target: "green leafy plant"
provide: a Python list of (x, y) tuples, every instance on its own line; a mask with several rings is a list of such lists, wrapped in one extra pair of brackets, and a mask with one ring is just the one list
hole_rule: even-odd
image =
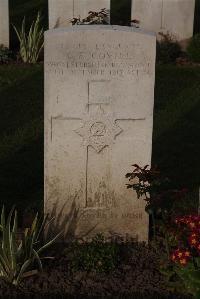
[(88, 16), (86, 18), (82, 19), (81, 20), (80, 16), (71, 20), (71, 24), (74, 25), (84, 25), (101, 24), (106, 24), (110, 23), (108, 21), (109, 17), (108, 12), (105, 8), (103, 9), (102, 9), (98, 12), (93, 11), (89, 11)]
[(37, 264), (39, 269), (42, 270), (42, 264), (41, 260), (40, 255), (43, 251), (54, 243), (60, 234), (56, 235), (53, 239), (41, 246), (39, 239), (44, 228), (47, 223), (47, 218), (45, 217), (40, 223), (37, 213), (30, 228), (25, 229), (24, 233), (23, 233), (20, 241), (17, 237), (18, 235), (17, 212), (14, 208), (10, 211), (6, 221), (5, 215), (5, 211), (3, 207), (1, 214), (0, 230), (1, 234), (0, 245), (0, 277), (12, 284), (17, 285), (20, 283), (23, 278), (32, 275), (38, 271), (33, 269), (35, 261)]
[(187, 48), (187, 53), (189, 58), (194, 62), (200, 63), (200, 34), (197, 34), (193, 36), (190, 41)]
[(134, 169), (131, 173), (127, 173), (126, 176), (129, 180), (129, 184), (127, 184), (127, 188), (130, 188), (136, 191), (138, 199), (142, 198), (146, 203), (145, 211), (149, 214), (152, 224), (153, 232), (153, 236), (154, 242), (157, 238), (162, 239), (162, 244), (163, 242), (169, 257), (169, 242), (173, 242), (173, 237), (170, 228), (171, 220), (177, 212), (175, 208), (176, 202), (182, 200), (185, 196), (187, 189), (184, 188), (180, 190), (176, 188), (174, 184), (166, 177), (162, 176), (159, 170), (155, 167), (150, 168), (148, 165), (141, 167), (136, 164), (133, 165)]
[[(141, 167), (134, 163), (134, 168), (131, 173), (127, 173), (126, 177), (129, 178), (130, 183), (126, 186), (136, 191), (138, 199), (141, 198), (146, 201), (146, 211), (150, 216), (153, 226), (153, 242), (150, 243), (157, 250), (160, 261), (160, 271), (164, 276), (167, 282), (168, 287), (170, 291), (182, 293), (183, 292), (188, 292), (189, 294), (188, 284), (183, 285), (182, 281), (187, 275), (191, 275), (191, 266), (190, 269), (190, 274), (184, 272), (180, 266), (186, 265), (192, 253), (186, 249), (182, 250), (184, 241), (185, 242), (185, 246), (187, 249), (189, 245), (187, 244), (188, 234), (186, 230), (182, 231), (174, 222), (174, 218), (176, 218), (177, 222), (184, 223), (184, 221), (196, 227), (195, 223), (200, 222), (200, 217), (197, 219), (196, 217), (192, 218), (177, 217), (177, 214), (181, 212), (176, 208), (177, 202), (180, 203), (185, 197), (187, 190), (184, 188), (180, 190), (176, 188), (174, 184), (167, 178), (162, 176), (159, 170), (155, 167), (151, 168), (147, 165), (145, 167)], [(174, 261), (178, 261), (175, 266), (171, 261), (171, 251), (178, 246), (182, 246), (180, 250), (174, 251), (173, 256)], [(200, 242), (195, 241), (196, 246), (199, 246), (199, 253), (200, 251)], [(180, 239), (182, 240), (182, 244), (178, 244)], [(181, 233), (182, 238), (177, 235)], [(163, 255), (159, 255), (161, 251)]]
[(168, 33), (166, 34), (160, 33), (161, 37), (161, 41), (157, 41), (157, 55), (156, 59), (158, 63), (162, 64), (175, 63), (177, 58), (179, 58), (180, 57), (182, 53), (181, 48), (179, 44), (175, 39), (173, 36)]
[(28, 63), (36, 63), (38, 60), (44, 44), (43, 38), (44, 36), (44, 32), (43, 28), (40, 28), (41, 21), (41, 17), (39, 12), (35, 21), (33, 21), (33, 22), (27, 34), (27, 31), (26, 33), (25, 16), (22, 22), (21, 30), (19, 30), (14, 26), (13, 26), (18, 38), (20, 45), (20, 56), (23, 62)]
[(175, 271), (184, 283), (185, 287), (188, 292), (189, 293), (193, 295), (195, 299), (200, 299), (200, 268), (196, 269), (193, 263), (189, 262), (187, 266), (183, 267), (177, 266), (175, 267)]
[(0, 45), (0, 64), (7, 64), (12, 61), (13, 57), (13, 54), (11, 50), (10, 50), (6, 47), (4, 45)]
[(135, 163), (133, 166), (134, 168), (132, 172), (125, 175), (129, 180), (129, 184), (127, 184), (127, 188), (130, 188), (136, 191), (138, 199), (142, 198), (146, 203), (146, 212), (151, 215), (157, 216), (164, 217), (174, 212), (173, 208), (175, 202), (183, 197), (187, 191), (186, 187), (180, 190), (176, 188), (174, 184), (170, 180), (169, 178), (162, 176), (160, 171), (155, 167), (150, 168), (148, 165), (141, 167)]
[(115, 267), (117, 263), (117, 257), (118, 249), (117, 244), (106, 241), (102, 234), (98, 234), (89, 242), (84, 242), (81, 244), (78, 242), (74, 243), (72, 248), (73, 254), (71, 261), (71, 265), (73, 270), (94, 271), (99, 273), (104, 272), (108, 272), (112, 271)]

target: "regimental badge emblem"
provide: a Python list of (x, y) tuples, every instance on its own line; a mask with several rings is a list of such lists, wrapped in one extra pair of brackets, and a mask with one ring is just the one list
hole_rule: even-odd
[(96, 151), (98, 153), (100, 153), (105, 147), (109, 146), (115, 142), (115, 140), (116, 136), (120, 134), (123, 130), (116, 124), (116, 120), (112, 114), (105, 113), (105, 112), (101, 106), (98, 106), (97, 110), (91, 112), (91, 111), (86, 114), (82, 120), (83, 124), (83, 126), (74, 131), (83, 138), (83, 145), (87, 147), (89, 146), (93, 147)]

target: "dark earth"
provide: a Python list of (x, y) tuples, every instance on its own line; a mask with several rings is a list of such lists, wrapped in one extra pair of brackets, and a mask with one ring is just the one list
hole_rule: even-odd
[(19, 288), (10, 285), (3, 281), (0, 281), (0, 297), (5, 299), (10, 298), (32, 298), (36, 299), (43, 298), (93, 298), (139, 298), (151, 299), (155, 298), (172, 299), (190, 299), (182, 294), (173, 293), (166, 289), (166, 282), (164, 276), (161, 275), (158, 269), (159, 265), (159, 255), (156, 250), (145, 245), (136, 243), (138, 244), (121, 246), (118, 261), (116, 266), (110, 273), (99, 273), (95, 270), (91, 271), (77, 270), (73, 270), (71, 266), (71, 256), (57, 254), (54, 259), (46, 259), (42, 262), (44, 266), (43, 271), (35, 275), (24, 280)]

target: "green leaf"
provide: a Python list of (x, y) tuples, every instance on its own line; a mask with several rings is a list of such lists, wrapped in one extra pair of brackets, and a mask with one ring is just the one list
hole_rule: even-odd
[(189, 271), (188, 273), (189, 277), (200, 284), (200, 270), (196, 270), (192, 271)]
[(29, 29), (28, 33), (26, 33), (25, 22), (25, 16), (22, 22), (21, 30), (18, 30), (13, 24), (13, 27), (20, 43), (20, 55), (23, 62), (34, 63), (36, 63), (39, 57), (39, 55), (43, 47), (43, 38), (44, 32), (43, 28), (40, 29), (41, 18), (40, 13), (38, 13), (35, 21), (33, 21)]
[(54, 243), (55, 243), (55, 242), (62, 234), (62, 232), (60, 232), (60, 233), (56, 235), (53, 239), (48, 242), (37, 251), (38, 255), (39, 254)]
[(34, 256), (38, 264), (40, 270), (42, 270), (43, 267), (42, 264), (41, 260), (37, 252), (33, 249)]
[(23, 276), (25, 272), (28, 268), (30, 265), (32, 261), (33, 260), (26, 260), (22, 266), (17, 276), (13, 282), (13, 284), (17, 285), (19, 283)]
[(196, 299), (200, 299), (200, 291), (197, 291), (194, 297)]

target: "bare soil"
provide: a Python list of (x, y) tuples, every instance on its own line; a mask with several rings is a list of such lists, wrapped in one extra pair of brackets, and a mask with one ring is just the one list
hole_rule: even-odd
[(121, 298), (153, 299), (157, 298), (162, 299), (185, 299), (191, 298), (183, 295), (174, 294), (167, 290), (165, 278), (159, 273), (158, 266), (159, 261), (157, 253), (143, 244), (139, 244), (130, 249), (125, 246), (121, 249), (119, 262), (116, 268), (111, 273), (98, 273), (94, 270), (89, 272), (83, 271), (73, 271), (70, 266), (70, 260), (68, 256), (60, 255), (58, 250), (57, 256), (53, 259), (47, 259), (44, 263), (44, 267), (43, 271), (23, 281), (22, 285), (18, 288), (12, 286), (3, 281), (0, 281), (0, 297), (5, 299), (10, 298), (30, 298), (34, 299), (45, 298), (49, 299), (54, 298), (58, 299), (61, 298)]

